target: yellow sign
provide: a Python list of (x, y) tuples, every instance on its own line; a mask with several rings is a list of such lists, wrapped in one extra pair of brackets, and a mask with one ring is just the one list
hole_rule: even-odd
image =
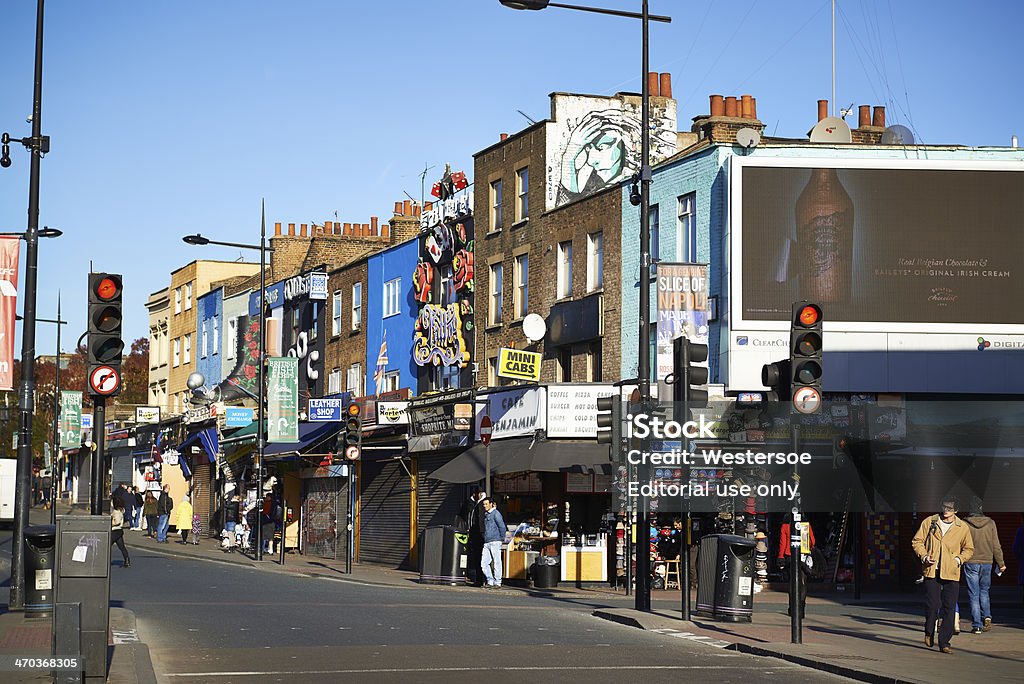
[(541, 370), (541, 354), (537, 353), (506, 348), (501, 348), (499, 352), (497, 376), (515, 379), (539, 381)]

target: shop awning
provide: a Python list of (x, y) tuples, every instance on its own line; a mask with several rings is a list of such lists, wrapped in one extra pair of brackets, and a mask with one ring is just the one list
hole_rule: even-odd
[[(592, 441), (548, 440), (529, 438), (515, 438), (491, 442), (491, 474), (522, 472), (557, 472), (575, 469), (601, 469), (610, 464), (608, 447)], [(453, 483), (467, 483), (479, 481), (485, 477), (486, 447), (478, 443), (426, 477)]]
[(279, 458), (306, 453), (319, 453), (317, 450), (327, 446), (327, 442), (345, 425), (340, 422), (321, 423), (317, 422), (299, 423), (299, 442), (267, 444), (264, 449), (264, 458)]
[(193, 445), (197, 442), (200, 442), (210, 462), (215, 462), (219, 451), (219, 438), (216, 427), (209, 427), (194, 433), (178, 446), (176, 450), (182, 454), (188, 453), (187, 448)]

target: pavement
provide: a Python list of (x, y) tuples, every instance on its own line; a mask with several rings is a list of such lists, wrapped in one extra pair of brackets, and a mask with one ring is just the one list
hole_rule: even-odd
[[(695, 615), (689, 623), (681, 620), (681, 593), (677, 590), (652, 592), (652, 612), (634, 611), (631, 598), (605, 585), (582, 587), (564, 584), (546, 590), (506, 585), (505, 591), (555, 599), (586, 598), (596, 606), (594, 616), (708, 646), (774, 658), (865, 682), (925, 682), (931, 684), (945, 677), (956, 681), (1019, 682), (1024, 678), (1024, 614), (1019, 589), (992, 589), (994, 624), (990, 633), (971, 635), (965, 586), (961, 598), (963, 633), (953, 638), (953, 655), (926, 648), (923, 642), (923, 595), (920, 587), (900, 593), (866, 594), (856, 601), (851, 592), (827, 591), (824, 586), (811, 585), (801, 644), (792, 644), (786, 592), (771, 587), (755, 595), (755, 607), (751, 623), (726, 623)], [(464, 586), (418, 585), (419, 573), (370, 564), (356, 564), (346, 573), (345, 560), (322, 559), (288, 552), (282, 565), (277, 554), (265, 554), (262, 562), (240, 552), (224, 553), (216, 539), (203, 538), (198, 545), (177, 543), (177, 535), (168, 535), (168, 544), (158, 544), (140, 531), (126, 531), (125, 538), (130, 549), (146, 549), (147, 552), (250, 567), (264, 571), (382, 587), (415, 586), (437, 591), (482, 591)], [(112, 607), (109, 682), (155, 682), (146, 646), (134, 640), (134, 615), (128, 610)], [(39, 655), (49, 654), (49, 623), (6, 612), (6, 606), (0, 606), (0, 654)], [(45, 512), (33, 511), (33, 522), (45, 522), (41, 519)], [(17, 681), (49, 681), (31, 678)], [(59, 514), (73, 511), (58, 509)]]

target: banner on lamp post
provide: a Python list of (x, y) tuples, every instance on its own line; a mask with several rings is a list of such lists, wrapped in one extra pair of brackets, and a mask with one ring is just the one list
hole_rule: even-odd
[(14, 377), (14, 344), (18, 286), (20, 237), (1, 237), (0, 242), (0, 390), (13, 390)]
[(81, 445), (82, 415), (82, 393), (73, 391), (61, 391), (61, 408), (59, 425), (60, 429), (60, 449), (77, 448)]
[(299, 442), (298, 415), (298, 380), (299, 362), (297, 357), (269, 357), (268, 362), (268, 370), (269, 378), (267, 398), (268, 402), (268, 443), (283, 442)]

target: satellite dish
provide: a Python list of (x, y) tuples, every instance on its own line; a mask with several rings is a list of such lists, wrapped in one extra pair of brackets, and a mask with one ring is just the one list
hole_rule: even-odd
[(820, 143), (852, 143), (852, 137), (851, 130), (844, 120), (838, 117), (826, 117), (817, 123), (811, 130), (809, 136), (811, 142)]
[(761, 137), (759, 133), (754, 129), (748, 127), (740, 129), (736, 134), (737, 143), (744, 148), (754, 148), (760, 143)]
[(543, 318), (539, 314), (531, 313), (524, 318), (522, 327), (525, 335), (530, 342), (535, 342), (543, 339), (547, 331), (547, 327)]
[(909, 145), (914, 144), (915, 140), (912, 131), (905, 126), (897, 124), (886, 128), (883, 133), (881, 139), (881, 144), (886, 145)]

